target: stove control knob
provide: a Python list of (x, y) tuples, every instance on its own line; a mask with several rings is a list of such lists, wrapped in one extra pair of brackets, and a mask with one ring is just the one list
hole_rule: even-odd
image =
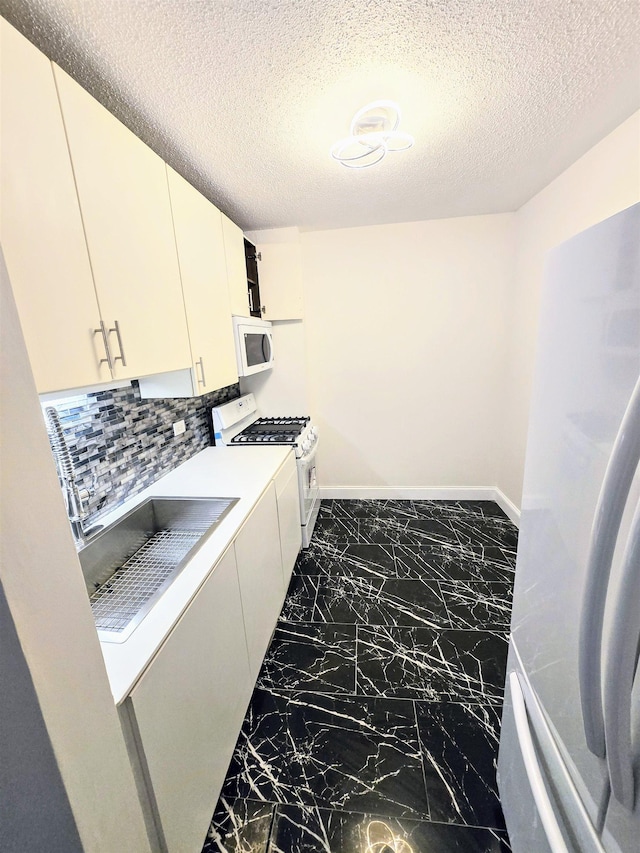
[(302, 443), (302, 451), (307, 452), (310, 448), (312, 444), (310, 440), (309, 439), (305, 439)]
[(311, 429), (311, 434), (313, 437), (313, 438), (317, 440), (318, 432), (318, 430), (316, 426), (313, 426)]

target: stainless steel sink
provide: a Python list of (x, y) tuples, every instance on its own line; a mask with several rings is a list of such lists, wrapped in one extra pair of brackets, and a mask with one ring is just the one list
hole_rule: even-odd
[(79, 553), (80, 560), (100, 640), (120, 643), (126, 640), (177, 576), (197, 550), (237, 502), (239, 498), (195, 498), (155, 497), (147, 500), (96, 535)]

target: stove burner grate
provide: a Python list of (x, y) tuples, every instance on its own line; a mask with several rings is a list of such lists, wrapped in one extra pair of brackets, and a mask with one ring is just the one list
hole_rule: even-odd
[(257, 420), (232, 439), (231, 443), (240, 444), (258, 444), (262, 443), (277, 444), (295, 444), (298, 437), (303, 431), (310, 419), (309, 417), (264, 417)]
[(232, 439), (232, 443), (258, 444), (262, 443), (285, 444), (295, 444), (299, 432), (291, 433), (276, 432), (264, 433), (258, 433), (245, 431)]

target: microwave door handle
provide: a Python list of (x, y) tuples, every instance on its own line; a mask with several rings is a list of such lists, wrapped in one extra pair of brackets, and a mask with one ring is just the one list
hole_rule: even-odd
[(604, 669), (604, 719), (607, 759), (612, 793), (621, 804), (632, 811), (635, 797), (631, 729), (632, 689), (637, 668), (640, 643), (640, 614), (638, 608), (640, 597), (640, 501), (636, 507), (629, 538), (623, 558), (620, 583), (614, 610), (615, 617), (611, 631)]
[(598, 499), (594, 517), (585, 572), (586, 577), (580, 625), (578, 672), (583, 721), (587, 746), (594, 755), (604, 759), (606, 752), (602, 703), (602, 642), (603, 620), (613, 556), (622, 516), (640, 456), (640, 377), (634, 388), (613, 446)]
[(262, 337), (262, 351), (264, 358), (266, 364), (271, 360), (271, 346), (269, 336), (266, 332)]

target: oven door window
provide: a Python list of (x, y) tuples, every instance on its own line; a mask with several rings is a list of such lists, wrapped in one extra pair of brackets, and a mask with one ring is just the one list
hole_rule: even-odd
[(271, 344), (268, 335), (263, 333), (245, 333), (244, 337), (247, 366), (250, 367), (267, 363), (271, 360)]

